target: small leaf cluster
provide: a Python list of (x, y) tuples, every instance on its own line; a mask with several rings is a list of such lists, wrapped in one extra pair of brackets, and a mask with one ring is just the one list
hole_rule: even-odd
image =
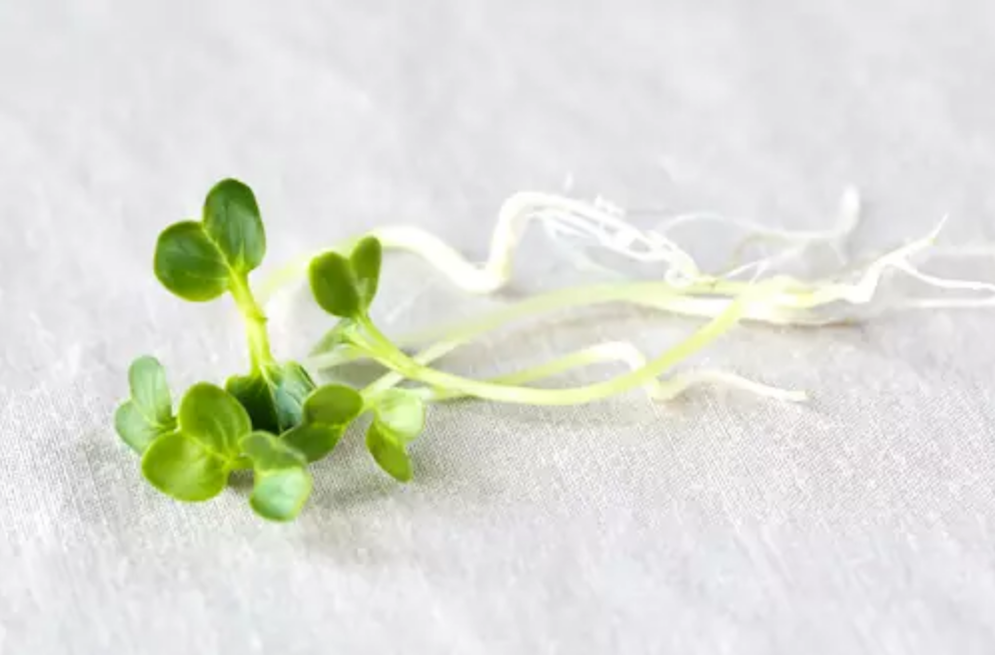
[[(249, 347), (250, 371), (229, 377), (223, 388), (207, 381), (193, 385), (182, 396), (175, 410), (164, 367), (153, 356), (138, 357), (129, 368), (130, 397), (119, 406), (113, 421), (122, 440), (141, 457), (141, 472), (152, 487), (180, 501), (201, 502), (214, 498), (226, 488), (233, 470), (252, 470), (254, 482), (249, 504), (261, 517), (279, 522), (296, 518), (309, 498), (313, 484), (309, 465), (329, 456), (352, 422), (368, 411), (373, 417), (366, 435), (367, 448), (380, 467), (400, 482), (410, 480), (413, 472), (405, 447), (423, 430), (425, 410), (423, 402), (411, 392), (394, 389), (369, 398), (342, 383), (319, 386), (297, 361), (276, 361), (271, 353), (265, 315), (253, 297), (248, 275), (262, 264), (266, 249), (266, 234), (254, 194), (245, 184), (230, 178), (215, 184), (206, 197), (201, 221), (183, 221), (166, 228), (159, 237), (154, 256), (154, 274), (170, 293), (192, 302), (208, 302), (230, 293), (243, 318)], [(318, 305), (342, 320), (343, 332), (351, 323), (368, 321), (368, 311), (378, 288), (382, 248), (375, 238), (362, 239), (348, 256), (328, 252), (311, 264), (311, 287)]]
[[(327, 252), (315, 258), (309, 266), (309, 280), (314, 299), (322, 309), (341, 320), (326, 339), (326, 345), (334, 340), (347, 345), (357, 345), (372, 351), (379, 349), (366, 335), (376, 331), (370, 318), (369, 309), (377, 291), (382, 258), (381, 242), (372, 237), (366, 237), (358, 242), (348, 257), (336, 252)], [(424, 403), (409, 391), (394, 388), (377, 395), (372, 408), (373, 418), (366, 435), (367, 448), (379, 466), (398, 481), (409, 481), (412, 477), (412, 469), (406, 446), (423, 431), (425, 414)]]
[(266, 235), (254, 193), (238, 180), (228, 179), (217, 183), (209, 192), (204, 204), (202, 221), (184, 221), (171, 225), (160, 234), (155, 251), (154, 270), (157, 277), (167, 289), (184, 299), (196, 302), (212, 300), (238, 287), (249, 273), (262, 263), (266, 249)]

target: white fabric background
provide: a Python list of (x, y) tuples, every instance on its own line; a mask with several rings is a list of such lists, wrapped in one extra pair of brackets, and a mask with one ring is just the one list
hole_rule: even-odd
[[(705, 208), (805, 229), (827, 226), (845, 183), (859, 184), (869, 205), (857, 245), (876, 249), (923, 233), (949, 212), (949, 242), (995, 240), (995, 3), (975, 2), (624, 2), (434, 1), (168, 2), (4, 0), (0, 13), (0, 653), (30, 653), (985, 653), (995, 648), (995, 355), (992, 314), (932, 312), (821, 332), (741, 329), (699, 360), (816, 394), (808, 405), (791, 406), (705, 389), (670, 407), (652, 407), (638, 394), (581, 409), (528, 409), (478, 403), (436, 407), (414, 453), (418, 481), (402, 488), (377, 473), (355, 436), (318, 469), (314, 501), (293, 526), (266, 525), (249, 512), (244, 488), (197, 508), (175, 504), (148, 487), (109, 426), (132, 357), (151, 352), (166, 362), (174, 387), (222, 377), (243, 367), (242, 334), (230, 304), (186, 305), (159, 288), (149, 269), (154, 238), (166, 224), (195, 214), (210, 183), (234, 175), (255, 187), (271, 234), (267, 267), (384, 222), (425, 225), (481, 258), (499, 202), (518, 189), (561, 190), (569, 173), (579, 195), (604, 194), (623, 205), (677, 211)], [(580, 321), (537, 324), (467, 351), (450, 365), (482, 376), (599, 338), (626, 336), (658, 349), (690, 324), (617, 308)], [(387, 262), (380, 311), (420, 289), (416, 304), (388, 321), (391, 332), (505, 301), (466, 299), (412, 258)], [(299, 296), (273, 319), (279, 352), (294, 357), (324, 325)], [(543, 249), (519, 265), (518, 294), (561, 279)], [(995, 267), (978, 262), (974, 274), (992, 277)]]

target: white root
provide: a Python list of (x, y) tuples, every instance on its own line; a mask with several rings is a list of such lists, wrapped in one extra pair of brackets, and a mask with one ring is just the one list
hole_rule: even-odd
[[(601, 199), (594, 204), (546, 193), (520, 192), (503, 202), (492, 236), (488, 258), (483, 264), (474, 263), (433, 234), (413, 226), (383, 227), (372, 232), (386, 248), (410, 252), (423, 258), (459, 288), (474, 294), (491, 294), (504, 288), (511, 280), (515, 252), (529, 224), (539, 222), (557, 247), (569, 254), (579, 267), (592, 267), (620, 278), (622, 274), (591, 262), (577, 245), (601, 248), (637, 262), (663, 264), (662, 278), (675, 290), (710, 281), (734, 283), (740, 277), (750, 273), (749, 282), (759, 282), (787, 262), (800, 257), (816, 245), (827, 245), (837, 252), (841, 262), (847, 262), (847, 241), (860, 221), (860, 199), (856, 189), (848, 188), (841, 199), (838, 224), (829, 231), (794, 231), (765, 227), (752, 221), (705, 213), (685, 214), (666, 221), (658, 229), (642, 230), (626, 221), (622, 210)], [(782, 295), (769, 305), (753, 307), (745, 320), (785, 325), (816, 325), (853, 320), (852, 315), (828, 316), (814, 310), (839, 301), (859, 306), (871, 302), (888, 270), (899, 270), (927, 285), (938, 289), (995, 292), (988, 283), (950, 280), (922, 273), (908, 261), (914, 256), (955, 257), (995, 256), (995, 244), (962, 249), (938, 248), (930, 253), (943, 222), (929, 235), (884, 255), (849, 273), (861, 276), (856, 282), (847, 283), (842, 275), (818, 281), (794, 280), (796, 291)], [(767, 257), (742, 264), (735, 262), (720, 275), (704, 274), (693, 257), (668, 234), (678, 227), (701, 221), (712, 221), (748, 230), (744, 243), (753, 240), (785, 244), (785, 248)], [(714, 318), (736, 293), (704, 298), (690, 296), (664, 301), (649, 299), (643, 304), (681, 314)], [(995, 301), (987, 297), (912, 300), (890, 306), (890, 310), (926, 307), (990, 307)], [(271, 296), (278, 286), (303, 274), (309, 260), (301, 260), (274, 275), (269, 284), (263, 283), (261, 296)]]
[[(667, 379), (653, 381), (645, 385), (645, 390), (650, 399), (657, 402), (672, 401), (693, 387), (704, 385), (720, 385), (763, 397), (792, 402), (804, 402), (808, 395), (803, 391), (781, 389), (754, 381), (732, 372), (719, 369), (700, 369), (677, 374)], [(535, 370), (541, 371), (541, 375), (516, 374), (500, 380), (523, 383), (551, 376), (579, 366), (586, 366), (599, 363), (622, 363), (634, 371), (644, 367), (648, 360), (634, 344), (622, 340), (596, 344), (566, 356), (561, 361), (565, 363), (576, 362), (576, 366), (558, 366), (556, 361)]]
[[(602, 239), (622, 254), (634, 257), (647, 257), (646, 261), (664, 261), (692, 276), (700, 275), (692, 258), (665, 237), (648, 236), (605, 209), (580, 201), (549, 194), (533, 192), (520, 192), (507, 199), (502, 206), (493, 232), (487, 261), (481, 265), (472, 263), (456, 250), (437, 237), (419, 228), (404, 226), (380, 228), (371, 232), (388, 248), (411, 252), (420, 256), (438, 269), (458, 287), (465, 291), (477, 294), (491, 294), (505, 287), (511, 279), (515, 252), (529, 224), (535, 221), (556, 225), (551, 229)], [(644, 255), (633, 248), (634, 243), (641, 243), (646, 249)]]
[[(860, 221), (860, 198), (855, 189), (848, 188), (841, 199), (838, 223), (828, 231), (793, 231), (766, 227), (747, 220), (704, 213), (679, 215), (652, 229), (640, 229), (627, 221), (623, 210), (600, 198), (593, 204), (545, 193), (520, 192), (503, 203), (493, 232), (487, 260), (481, 264), (471, 262), (449, 244), (420, 228), (405, 226), (379, 228), (370, 233), (380, 239), (385, 248), (411, 252), (426, 260), (459, 288), (478, 295), (499, 292), (511, 279), (515, 253), (529, 224), (539, 223), (554, 244), (580, 268), (592, 268), (624, 280), (624, 273), (596, 263), (586, 255), (592, 249), (600, 249), (642, 264), (662, 264), (661, 293), (627, 294), (621, 300), (673, 313), (714, 319), (758, 283), (776, 278), (784, 290), (763, 302), (749, 304), (743, 320), (783, 325), (810, 326), (854, 321), (846, 306), (868, 305), (880, 297), (879, 290), (888, 272), (900, 272), (931, 288), (972, 293), (972, 297), (915, 298), (877, 307), (873, 313), (906, 309), (995, 307), (995, 283), (941, 277), (921, 271), (911, 260), (937, 258), (995, 257), (995, 245), (954, 248), (934, 246), (946, 218), (928, 235), (883, 254), (862, 265), (849, 265), (848, 242)], [(708, 220), (748, 231), (721, 273), (705, 274), (692, 255), (678, 244), (671, 234), (679, 227)], [(510, 384), (540, 380), (570, 369), (601, 362), (623, 362), (634, 370), (644, 367), (647, 360), (632, 343), (616, 341), (596, 345), (532, 369), (493, 380)], [(767, 386), (723, 370), (698, 370), (649, 383), (645, 390), (655, 400), (671, 400), (691, 387), (702, 384), (720, 384), (768, 397), (792, 401), (804, 400), (804, 393)], [(821, 280), (796, 279), (777, 273), (780, 267), (803, 256), (816, 246), (831, 247), (844, 270)], [(446, 341), (448, 334), (461, 332), (461, 325), (453, 324), (398, 340), (409, 345), (438, 340), (422, 363), (427, 363), (462, 344)], [(739, 260), (749, 244), (758, 243), (781, 246), (775, 253), (744, 263)], [(304, 260), (278, 272), (267, 289), (271, 291), (301, 273), (307, 264)], [(317, 355), (311, 362), (319, 366), (334, 364), (340, 355)], [(385, 388), (400, 381), (391, 373), (380, 382)]]
[[(388, 227), (373, 231), (386, 247), (416, 253), (430, 263), (459, 288), (475, 294), (495, 293), (511, 280), (515, 251), (530, 222), (539, 222), (556, 245), (574, 259), (576, 265), (624, 277), (619, 273), (590, 261), (577, 246), (601, 248), (639, 263), (664, 263), (663, 280), (676, 289), (711, 280), (731, 282), (748, 273), (754, 283), (787, 262), (801, 257), (817, 244), (832, 247), (842, 263), (848, 261), (847, 242), (860, 221), (860, 198), (855, 188), (848, 188), (841, 198), (838, 224), (829, 231), (793, 231), (766, 227), (747, 220), (702, 213), (679, 215), (653, 230), (642, 230), (627, 222), (622, 211), (600, 199), (596, 205), (545, 193), (521, 192), (509, 198), (501, 207), (486, 263), (476, 265), (436, 236), (414, 227)], [(849, 284), (839, 277), (816, 281), (796, 280), (796, 292), (782, 295), (770, 305), (753, 307), (746, 320), (785, 325), (815, 325), (852, 320), (852, 315), (829, 317), (812, 310), (840, 301), (854, 305), (870, 304), (889, 269), (901, 271), (925, 284), (939, 289), (985, 291), (995, 296), (995, 287), (983, 282), (949, 280), (920, 272), (909, 260), (925, 253), (933, 246), (944, 221), (929, 235), (881, 256), (855, 272), (861, 276)], [(703, 273), (694, 258), (669, 235), (675, 228), (702, 221), (711, 221), (748, 230), (743, 243), (752, 240), (785, 244), (785, 248), (767, 257), (733, 266), (717, 276)], [(712, 318), (729, 303), (725, 298), (687, 297), (642, 303), (677, 313)], [(995, 303), (995, 298), (975, 298), (925, 299), (893, 304), (891, 310), (924, 307), (986, 307)], [(995, 255), (995, 246), (937, 250), (936, 256), (950, 257)]]

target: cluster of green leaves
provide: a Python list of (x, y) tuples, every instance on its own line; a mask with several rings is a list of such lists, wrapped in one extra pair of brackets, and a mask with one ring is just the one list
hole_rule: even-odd
[[(363, 331), (374, 330), (368, 311), (377, 291), (382, 257), (381, 243), (373, 237), (366, 237), (358, 242), (348, 257), (336, 252), (327, 252), (313, 259), (309, 268), (309, 278), (313, 296), (319, 307), (342, 320), (326, 339), (361, 347), (369, 352), (378, 350), (377, 345), (364, 339)], [(399, 481), (409, 481), (413, 475), (406, 446), (420, 434), (424, 426), (425, 409), (422, 400), (410, 392), (394, 388), (377, 395), (372, 408), (374, 416), (366, 435), (366, 447), (382, 469)]]
[[(394, 389), (369, 398), (348, 386), (333, 384), (317, 387), (305, 369), (297, 362), (277, 362), (271, 354), (265, 316), (254, 299), (248, 278), (265, 257), (266, 237), (255, 196), (245, 184), (228, 178), (215, 185), (206, 196), (202, 220), (178, 222), (164, 230), (158, 240), (154, 260), (155, 275), (170, 292), (192, 302), (207, 302), (230, 292), (245, 321), (251, 367), (247, 374), (229, 377), (224, 388), (203, 381), (186, 390), (175, 413), (165, 370), (157, 360), (148, 356), (137, 358), (129, 369), (130, 398), (117, 409), (114, 422), (121, 439), (142, 457), (141, 472), (152, 486), (175, 499), (190, 502), (207, 501), (224, 491), (233, 470), (252, 469), (255, 481), (249, 504), (261, 517), (285, 522), (297, 517), (312, 491), (310, 464), (329, 456), (351, 423), (368, 410), (373, 416), (365, 441), (374, 460), (396, 480), (409, 481), (412, 467), (405, 448), (423, 429), (425, 409), (421, 400), (410, 392)], [(341, 320), (342, 333), (352, 325), (368, 321), (369, 307), (377, 293), (382, 249), (376, 239), (362, 239), (348, 257), (328, 252), (311, 265), (311, 287), (318, 304)]]
[(184, 221), (168, 227), (159, 237), (154, 258), (154, 273), (166, 288), (181, 298), (195, 302), (206, 302), (230, 291), (246, 322), (252, 369), (247, 375), (232, 376), (225, 387), (243, 403), (257, 429), (280, 433), (301, 422), (303, 400), (316, 386), (304, 369), (296, 363), (278, 363), (272, 358), (265, 324), (266, 318), (252, 296), (247, 275), (261, 265), (266, 252), (266, 235), (254, 194), (247, 186), (229, 178), (220, 182), (210, 190), (205, 201), (202, 222)]

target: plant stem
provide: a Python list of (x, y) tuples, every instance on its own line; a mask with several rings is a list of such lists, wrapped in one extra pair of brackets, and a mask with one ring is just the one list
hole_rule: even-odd
[[(623, 363), (634, 371), (646, 366), (646, 358), (629, 342), (603, 342), (563, 356), (539, 365), (489, 379), (492, 383), (510, 385), (521, 385), (557, 376), (570, 370), (600, 363)], [(756, 382), (727, 371), (717, 370), (697, 370), (673, 376), (664, 380), (653, 380), (646, 383), (645, 388), (651, 400), (664, 401), (673, 399), (691, 387), (700, 384), (721, 384), (766, 397), (787, 401), (798, 402), (806, 400), (808, 395), (801, 391), (786, 390)], [(458, 392), (422, 387), (411, 390), (427, 402), (434, 402), (458, 399), (465, 395)], [(382, 393), (387, 382), (383, 379), (367, 388), (366, 393)]]
[[(712, 283), (692, 285), (685, 289), (678, 289), (664, 282), (655, 281), (618, 284), (603, 284), (563, 289), (527, 298), (514, 305), (471, 319), (434, 327), (408, 334), (394, 340), (397, 345), (405, 346), (437, 341), (430, 349), (433, 354), (428, 361), (441, 357), (457, 347), (484, 333), (498, 329), (517, 320), (564, 309), (614, 302), (630, 302), (645, 306), (665, 308), (682, 300), (699, 303), (697, 309), (689, 307), (685, 313), (697, 316), (712, 317), (717, 315), (733, 301), (729, 298), (684, 298), (685, 293), (707, 294), (732, 293), (732, 289), (721, 288)], [(325, 368), (344, 363), (350, 359), (340, 354), (328, 355), (316, 355), (308, 360), (308, 367)], [(741, 294), (746, 288), (736, 290)]]
[(272, 355), (267, 328), (267, 317), (255, 299), (249, 285), (247, 275), (243, 274), (232, 275), (231, 282), (231, 292), (245, 322), (252, 374), (259, 373), (265, 365), (272, 363), (274, 359)]
[[(530, 297), (515, 304), (481, 316), (426, 328), (394, 339), (395, 344), (404, 347), (428, 343), (434, 343), (426, 353), (432, 353), (427, 360), (419, 359), (424, 364), (447, 354), (461, 345), (484, 333), (495, 330), (515, 321), (564, 309), (614, 302), (626, 302), (689, 316), (711, 318), (719, 315), (734, 299), (752, 287), (740, 282), (714, 281), (675, 288), (667, 282), (653, 281), (616, 284), (602, 284), (562, 289)], [(742, 320), (753, 320), (776, 324), (789, 324), (803, 326), (815, 326), (846, 322), (840, 319), (831, 319), (790, 312), (790, 307), (783, 307), (775, 312), (767, 305), (757, 303), (747, 308)], [(306, 363), (309, 368), (327, 368), (351, 361), (350, 356), (338, 353), (313, 355)], [(788, 291), (780, 295), (781, 302), (802, 304), (803, 293)]]
[[(513, 305), (473, 319), (411, 334), (399, 340), (401, 344), (413, 344), (430, 342), (442, 339), (448, 342), (463, 342), (511, 322), (532, 316), (570, 308), (614, 302), (631, 302), (646, 306), (659, 306), (687, 294), (717, 294), (721, 292), (712, 284), (694, 285), (686, 289), (677, 289), (664, 282), (653, 281), (617, 284), (601, 284), (567, 288), (529, 297)], [(727, 305), (728, 299), (707, 299)]]
[(733, 327), (742, 317), (753, 293), (732, 301), (725, 310), (682, 342), (640, 368), (607, 381), (584, 386), (565, 389), (539, 389), (476, 381), (429, 368), (413, 360), (399, 349), (367, 319), (360, 322), (371, 340), (368, 347), (375, 358), (388, 367), (407, 377), (441, 389), (494, 401), (535, 405), (574, 405), (596, 401), (637, 388), (656, 378), (668, 369), (696, 353)]

